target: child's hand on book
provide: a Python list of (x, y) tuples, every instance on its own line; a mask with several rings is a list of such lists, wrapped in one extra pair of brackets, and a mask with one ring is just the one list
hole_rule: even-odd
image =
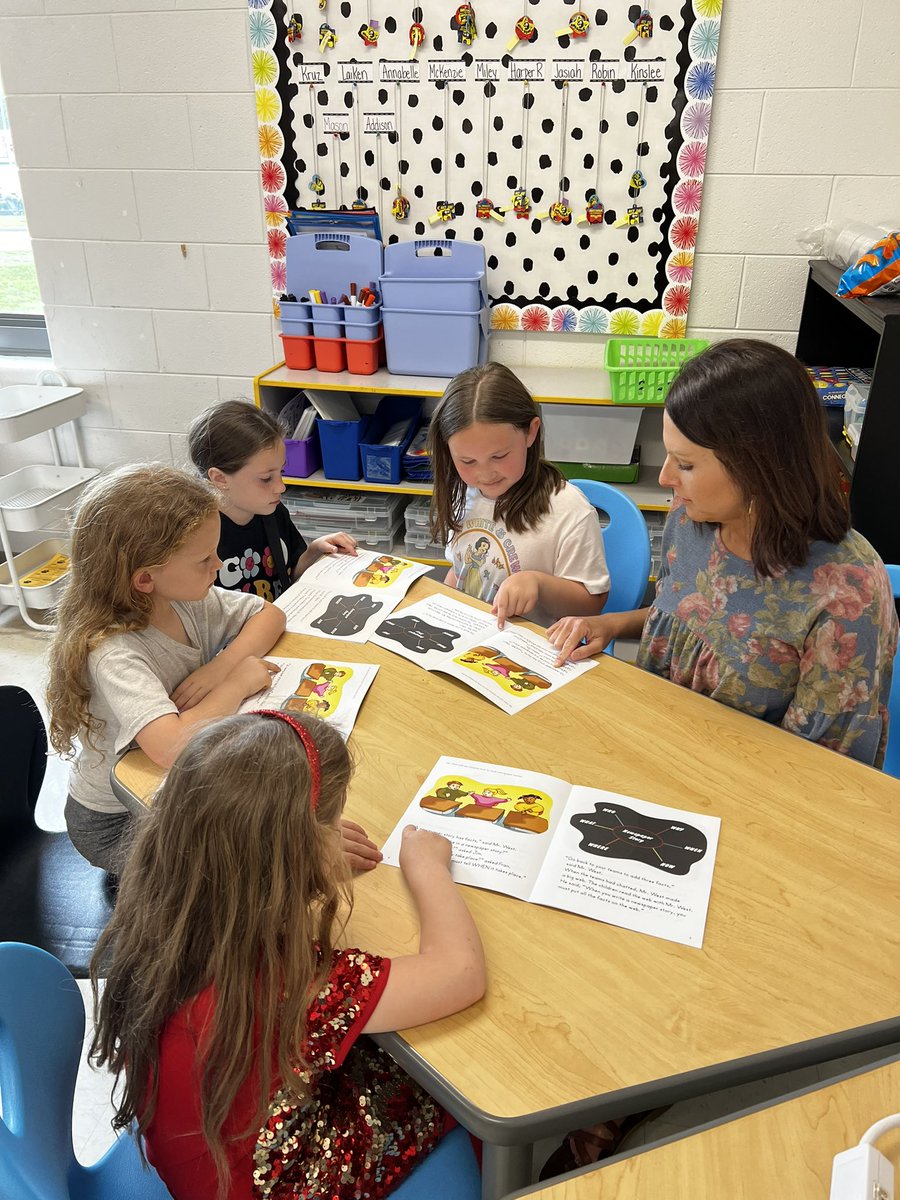
[(520, 571), (511, 575), (500, 585), (491, 610), (497, 619), (498, 628), (502, 631), (507, 617), (523, 616), (532, 611), (538, 604), (540, 597), (539, 573), (532, 571)]
[(345, 532), (339, 532), (334, 534), (325, 535), (316, 539), (311, 543), (309, 548), (317, 556), (341, 554), (356, 556), (358, 543), (353, 536)]
[(399, 864), (408, 881), (420, 876), (425, 877), (436, 868), (441, 867), (449, 869), (452, 851), (452, 844), (448, 839), (431, 831), (408, 825), (403, 830), (399, 855)]

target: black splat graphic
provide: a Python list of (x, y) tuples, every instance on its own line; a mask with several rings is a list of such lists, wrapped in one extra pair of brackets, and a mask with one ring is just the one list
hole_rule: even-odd
[(406, 648), (416, 653), (424, 654), (431, 650), (446, 652), (453, 648), (457, 639), (461, 636), (459, 632), (435, 627), (416, 616), (392, 618), (382, 623), (377, 630), (378, 634), (388, 639), (396, 641)]
[(703, 858), (707, 849), (707, 836), (694, 827), (648, 816), (619, 804), (597, 804), (592, 813), (575, 814), (569, 822), (581, 834), (580, 850), (602, 857), (636, 861), (674, 875), (687, 875), (692, 865)]
[(364, 626), (370, 617), (383, 607), (383, 603), (375, 600), (366, 594), (357, 596), (336, 596), (331, 599), (324, 613), (309, 624), (329, 636), (344, 637), (358, 633)]

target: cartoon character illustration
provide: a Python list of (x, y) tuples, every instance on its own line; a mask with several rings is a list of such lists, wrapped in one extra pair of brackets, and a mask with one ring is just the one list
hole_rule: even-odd
[(452, 220), (456, 214), (456, 208), (454, 203), (446, 200), (438, 200), (436, 207), (435, 214), (441, 221), (446, 222)]
[(540, 834), (546, 832), (549, 827), (549, 823), (543, 815), (545, 807), (540, 796), (532, 793), (522, 795), (515, 803), (512, 810), (506, 813), (503, 823), (505, 827), (516, 831)]
[(373, 47), (377, 46), (380, 31), (376, 22), (371, 23), (365, 23), (360, 26), (358, 33), (363, 42), (366, 47)]
[(398, 221), (403, 221), (407, 219), (410, 209), (410, 202), (406, 197), (398, 192), (391, 205), (391, 215)]
[(352, 580), (356, 587), (386, 587), (396, 580), (401, 573), (409, 565), (406, 561), (387, 555), (381, 555), (374, 559), (366, 569), (357, 573)]
[(483, 588), (481, 570), (487, 560), (490, 547), (490, 540), (484, 536), (479, 536), (474, 543), (466, 548), (463, 569), (459, 582), (461, 590), (466, 594), (476, 599), (481, 599)]
[(501, 788), (497, 787), (485, 786), (480, 793), (471, 792), (472, 799), (480, 806), (488, 808), (495, 807), (506, 802), (508, 799), (507, 793)]
[(513, 192), (511, 203), (517, 219), (526, 219), (531, 211), (531, 204), (524, 188), (518, 188)]
[(528, 692), (538, 689), (545, 690), (551, 687), (550, 682), (526, 666), (506, 657), (501, 650), (491, 646), (477, 646), (466, 651), (454, 659), (454, 661), (492, 679), (506, 691), (512, 694)]
[(485, 220), (489, 219), (494, 206), (492, 201), (488, 198), (480, 198), (476, 204), (476, 218), (480, 220)]
[(315, 716), (324, 717), (337, 709), (342, 688), (352, 675), (352, 670), (318, 662), (309, 665), (305, 670), (302, 678), (294, 693), (282, 704), (282, 711), (304, 713)]
[(424, 797), (420, 801), (420, 807), (444, 814), (454, 814), (459, 808), (463, 799), (471, 793), (463, 789), (462, 782), (457, 780), (448, 780), (444, 785), (435, 789), (432, 795)]
[(572, 211), (567, 201), (563, 200), (559, 200), (550, 205), (549, 213), (550, 219), (555, 223), (567, 226), (572, 222)]
[(517, 20), (514, 29), (516, 37), (519, 41), (533, 42), (536, 38), (537, 32), (535, 23), (528, 15), (524, 15)]
[(588, 224), (597, 224), (603, 222), (604, 212), (604, 206), (596, 194), (592, 194), (587, 203), (585, 214)]
[(466, 3), (459, 6), (450, 21), (450, 29), (456, 31), (459, 42), (468, 46), (472, 45), (477, 36), (477, 29), (474, 11), (471, 4)]
[(287, 29), (287, 40), (290, 45), (295, 41), (300, 41), (302, 36), (303, 20), (301, 14), (293, 13), (290, 19)]
[(590, 27), (590, 19), (584, 11), (578, 10), (569, 20), (569, 30), (572, 37), (576, 39), (586, 37)]

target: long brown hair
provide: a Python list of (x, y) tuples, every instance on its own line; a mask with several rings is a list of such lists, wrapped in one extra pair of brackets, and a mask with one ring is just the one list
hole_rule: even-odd
[(231, 474), (241, 469), (256, 453), (282, 441), (278, 424), (272, 416), (248, 402), (237, 400), (231, 400), (211, 407), (197, 416), (188, 429), (188, 446), (191, 459), (198, 472), (206, 479), (211, 468), (217, 468), (226, 474)]
[(73, 739), (80, 734), (90, 743), (102, 726), (91, 712), (87, 670), (88, 654), (107, 637), (148, 627), (154, 597), (134, 589), (132, 579), (137, 570), (165, 564), (206, 519), (218, 512), (217, 492), (211, 485), (183, 471), (160, 464), (125, 466), (96, 478), (84, 489), (73, 513), (70, 578), (57, 612), (57, 629), (48, 654), (50, 671), (47, 695), (50, 712), (49, 737), (54, 749), (67, 756), (73, 752)]
[[(455, 469), (448, 446), (449, 438), (476, 423), (508, 424), (527, 434), (533, 420), (541, 415), (531, 395), (514, 373), (500, 363), (489, 363), (460, 373), (449, 383), (431, 419), (428, 440), (434, 478), (430, 523), (433, 540), (442, 545), (461, 529), (465, 510), (466, 487)], [(543, 457), (543, 427), (526, 453), (526, 465), (522, 478), (494, 503), (494, 518), (504, 523), (512, 533), (533, 529), (549, 511), (552, 496), (564, 486), (565, 480), (560, 471)]]
[(828, 439), (822, 409), (805, 367), (792, 355), (771, 343), (749, 339), (730, 339), (712, 346), (683, 366), (666, 397), (665, 410), (685, 439), (713, 451), (740, 491), (753, 515), (750, 557), (760, 578), (806, 563), (811, 541), (841, 542), (850, 528), (849, 508), (840, 486), (840, 462)]
[(125, 1130), (135, 1118), (142, 1133), (153, 1120), (158, 1098), (159, 1039), (167, 1020), (207, 986), (215, 986), (214, 1016), (201, 1036), (202, 1071), (200, 1093), (203, 1131), (225, 1191), (227, 1162), (222, 1130), (258, 1045), (257, 1109), (248, 1128), (235, 1133), (242, 1138), (260, 1128), (273, 1088), (273, 1062), (281, 1085), (302, 1101), (306, 1093), (299, 1073), (309, 1004), (328, 976), (342, 908), (350, 903), (348, 874), (341, 854), (338, 823), (353, 768), (341, 735), (328, 724), (302, 715), (295, 718), (313, 738), (320, 758), (321, 783), (317, 809), (312, 810), (310, 763), (299, 735), (282, 720), (246, 713), (218, 720), (195, 734), (177, 759), (140, 826), (121, 877), (116, 908), (91, 962), (96, 1027), (90, 1055), (116, 1075), (119, 1088), (113, 1127)]

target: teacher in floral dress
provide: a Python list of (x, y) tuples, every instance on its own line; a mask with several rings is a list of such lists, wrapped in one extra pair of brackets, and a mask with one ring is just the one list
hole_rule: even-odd
[(737, 339), (716, 344), (685, 364), (668, 394), (662, 423), (666, 457), (658, 479), (675, 494), (663, 537), (661, 569), (652, 606), (631, 612), (562, 618), (547, 631), (561, 662), (599, 654), (612, 639), (639, 637), (638, 666), (823, 746), (877, 767), (883, 762), (888, 726), (888, 698), (899, 629), (891, 589), (882, 561), (867, 540), (852, 528), (835, 452), (827, 438), (823, 413), (806, 370), (791, 354), (765, 342)]

